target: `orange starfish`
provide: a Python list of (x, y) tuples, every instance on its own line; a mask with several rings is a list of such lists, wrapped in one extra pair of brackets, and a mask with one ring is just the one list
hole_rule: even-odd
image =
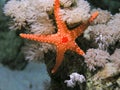
[(51, 72), (51, 73), (55, 73), (61, 64), (62, 63), (65, 51), (69, 49), (70, 50), (72, 50), (76, 52), (81, 55), (85, 54), (84, 53), (78, 46), (75, 41), (76, 38), (83, 33), (85, 29), (89, 26), (92, 21), (98, 16), (98, 12), (93, 13), (89, 19), (86, 23), (84, 23), (78, 27), (71, 31), (68, 29), (65, 23), (65, 22), (62, 21), (60, 16), (59, 14), (60, 4), (59, 0), (55, 0), (54, 9), (54, 13), (55, 17), (58, 30), (59, 31), (55, 34), (49, 35), (44, 35), (28, 34), (20, 34), (21, 37), (24, 38), (40, 42), (44, 42), (49, 43), (56, 45), (57, 54), (56, 59), (56, 63)]

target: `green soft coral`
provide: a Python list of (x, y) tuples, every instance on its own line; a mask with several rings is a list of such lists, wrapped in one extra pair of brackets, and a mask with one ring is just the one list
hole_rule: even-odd
[[(7, 32), (1, 32), (0, 35), (0, 62), (4, 64), (4, 65), (8, 65), (10, 68), (15, 69), (21, 69), (27, 64), (24, 63), (24, 59), (23, 54), (22, 54), (20, 49), (22, 45), (22, 40), (17, 36), (15, 31), (11, 31)], [(22, 65), (20, 65), (21, 62)]]

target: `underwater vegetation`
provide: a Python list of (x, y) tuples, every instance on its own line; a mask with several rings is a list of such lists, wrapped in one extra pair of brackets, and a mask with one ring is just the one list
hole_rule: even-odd
[[(3, 52), (4, 48), (10, 46), (4, 53), (0, 53), (3, 62), (7, 59), (4, 59), (6, 55), (9, 56), (10, 60), (16, 60), (17, 56), (19, 62), (20, 60), (23, 65), (22, 60), (44, 62), (46, 65), (48, 73), (51, 78), (51, 82), (50, 85), (49, 90), (119, 90), (120, 88), (120, 30), (120, 17), (119, 6), (117, 3), (115, 7), (111, 7), (111, 4), (106, 1), (101, 0), (104, 4), (99, 6), (97, 2), (88, 0), (89, 1), (83, 0), (26, 0), (9, 0), (5, 5), (3, 9), (4, 14), (10, 18), (11, 18), (10, 29), (15, 31), (8, 32), (4, 32), (6, 38), (1, 32), (0, 37), (5, 38), (0, 40), (2, 44), (5, 44), (0, 48), (2, 52)], [(21, 38), (14, 32), (18, 31), (26, 34), (20, 34), (21, 37), (31, 40), (24, 40), (23, 43)], [(51, 36), (56, 35), (57, 32), (63, 32), (56, 37), (51, 38)], [(74, 40), (78, 48), (74, 47), (76, 45), (70, 42), (73, 42), (73, 37), (75, 37)], [(93, 7), (88, 1), (94, 4), (97, 8)], [(72, 32), (73, 33), (69, 36), (68, 32)], [(66, 48), (70, 46), (73, 46), (72, 48)], [(12, 38), (11, 42), (7, 37), (8, 38)], [(12, 49), (16, 47), (16, 48), (21, 47), (18, 49)], [(63, 40), (61, 44), (59, 40)], [(68, 41), (68, 45), (64, 44)], [(12, 42), (12, 46), (8, 45)], [(120, 3), (116, 0), (114, 2)], [(61, 49), (59, 52), (58, 54), (58, 49)], [(93, 12), (99, 12), (97, 14)], [(5, 42), (1, 41), (9, 40)], [(53, 43), (57, 43), (54, 46)], [(82, 50), (78, 50), (79, 47)], [(22, 58), (21, 59), (22, 54), (24, 54)], [(60, 48), (60, 44), (62, 47)], [(10, 52), (14, 52), (11, 54)], [(49, 43), (52, 42), (52, 44)], [(60, 8), (59, 6), (60, 3)], [(75, 52), (80, 52), (78, 53)], [(51, 72), (52, 69), (52, 74)], [(19, 56), (20, 53), (20, 57)]]

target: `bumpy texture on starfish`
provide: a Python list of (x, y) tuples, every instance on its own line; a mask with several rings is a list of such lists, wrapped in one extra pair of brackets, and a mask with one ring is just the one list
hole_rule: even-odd
[(48, 35), (44, 35), (28, 34), (20, 34), (21, 37), (24, 38), (40, 42), (44, 42), (56, 45), (56, 51), (57, 49), (56, 53), (57, 53), (56, 59), (56, 63), (51, 72), (51, 73), (55, 73), (61, 64), (62, 63), (65, 51), (69, 49), (70, 50), (72, 50), (76, 52), (81, 55), (84, 55), (84, 53), (78, 46), (75, 41), (76, 38), (84, 32), (84, 31), (90, 24), (98, 15), (98, 12), (93, 13), (89, 19), (86, 23), (84, 23), (78, 27), (70, 31), (67, 27), (64, 21), (62, 21), (61, 16), (59, 14), (60, 4), (59, 0), (55, 0), (54, 7), (54, 13), (55, 17), (58, 30), (56, 34)]

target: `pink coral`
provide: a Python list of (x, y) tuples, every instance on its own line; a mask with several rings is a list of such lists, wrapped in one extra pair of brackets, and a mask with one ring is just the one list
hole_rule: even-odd
[(85, 62), (90, 70), (94, 70), (92, 71), (96, 70), (96, 67), (104, 67), (105, 65), (108, 61), (108, 60), (110, 57), (109, 53), (106, 52), (102, 50), (96, 49), (89, 49), (84, 56), (85, 60)]

